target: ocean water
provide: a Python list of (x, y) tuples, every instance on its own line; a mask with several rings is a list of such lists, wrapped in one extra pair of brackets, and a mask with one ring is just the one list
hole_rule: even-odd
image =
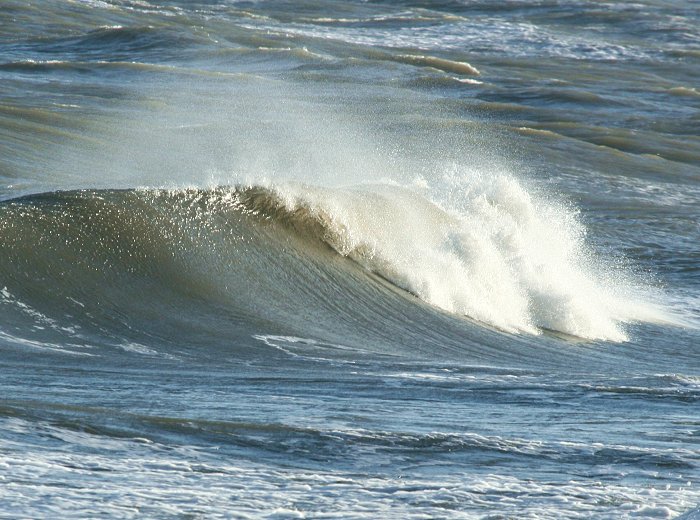
[(0, 518), (142, 518), (543, 519), (700, 518), (700, 5), (695, 0), (378, 1), (1, 0), (0, 5)]

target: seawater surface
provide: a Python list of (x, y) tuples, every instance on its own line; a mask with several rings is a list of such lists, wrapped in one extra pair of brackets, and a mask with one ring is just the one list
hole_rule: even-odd
[(695, 1), (572, 1), (316, 2), (2, 0), (0, 21), (0, 518), (686, 518), (700, 517), (700, 6)]

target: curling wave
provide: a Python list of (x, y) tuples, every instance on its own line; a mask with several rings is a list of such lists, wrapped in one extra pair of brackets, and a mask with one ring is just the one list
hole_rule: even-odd
[(660, 312), (640, 299), (629, 276), (598, 261), (585, 245), (585, 231), (570, 209), (533, 197), (517, 180), (505, 176), (474, 181), (446, 204), (438, 206), (424, 182), (411, 187), (383, 184), (332, 188), (295, 184), (207, 189), (62, 192), (31, 196), (1, 204), (0, 238), (5, 252), (1, 267), (5, 296), (19, 294), (22, 304), (47, 317), (59, 307), (65, 315), (74, 301), (94, 308), (79, 314), (95, 316), (107, 307), (112, 320), (126, 312), (119, 307), (139, 294), (140, 306), (153, 314), (175, 298), (195, 298), (221, 308), (238, 323), (266, 323), (265, 331), (289, 334), (295, 322), (317, 322), (319, 329), (371, 330), (381, 315), (385, 315), (374, 333), (392, 335), (415, 302), (389, 286), (400, 288), (433, 307), (513, 333), (537, 334), (546, 329), (588, 339), (626, 341), (625, 322), (660, 319)]

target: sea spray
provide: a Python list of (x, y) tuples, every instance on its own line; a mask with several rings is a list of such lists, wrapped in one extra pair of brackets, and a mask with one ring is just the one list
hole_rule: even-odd
[(288, 212), (309, 211), (324, 227), (323, 237), (334, 249), (430, 304), (450, 312), (465, 315), (509, 332), (539, 333), (544, 328), (584, 338), (623, 341), (627, 339), (624, 323), (648, 319), (660, 311), (647, 304), (631, 273), (596, 257), (585, 240), (585, 229), (572, 208), (533, 195), (513, 176), (499, 174), (492, 176), (474, 175), (460, 177), (459, 195), (452, 192), (451, 200), (439, 202), (430, 198), (430, 187), (424, 184), (421, 189), (389, 185), (364, 185), (333, 189), (291, 184), (278, 185), (275, 189)]

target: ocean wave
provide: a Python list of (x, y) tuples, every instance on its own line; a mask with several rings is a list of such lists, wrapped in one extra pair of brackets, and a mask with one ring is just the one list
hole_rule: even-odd
[[(383, 283), (401, 289), (434, 307), (508, 332), (538, 334), (547, 329), (587, 339), (626, 341), (626, 322), (662, 319), (662, 312), (636, 297), (623, 273), (600, 265), (585, 244), (585, 231), (570, 210), (537, 199), (512, 177), (476, 180), (449, 209), (434, 203), (424, 190), (393, 185), (360, 185), (343, 188), (325, 188), (301, 184), (173, 190), (81, 191), (32, 196), (3, 202), (0, 235), (5, 252), (0, 269), (7, 281), (6, 293), (20, 292), (44, 303), (51, 297), (64, 310), (94, 298), (100, 287), (117, 316), (128, 283), (152, 287), (151, 297), (193, 297), (229, 306), (241, 321), (261, 319), (288, 325), (299, 319), (309, 321), (315, 308), (329, 316), (349, 314), (349, 327), (376, 320), (390, 304)], [(301, 301), (310, 307), (307, 312), (299, 308)]]

